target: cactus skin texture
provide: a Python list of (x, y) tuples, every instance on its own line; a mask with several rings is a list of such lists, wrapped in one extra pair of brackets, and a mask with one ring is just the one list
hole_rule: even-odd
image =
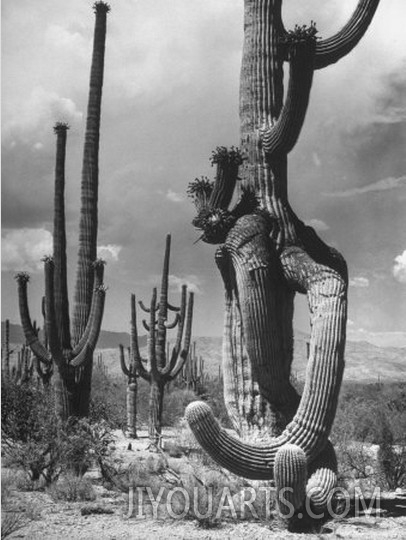
[(63, 123), (56, 123), (54, 130), (57, 137), (53, 245), (53, 257), (44, 257), (45, 277), (45, 330), (48, 342), (48, 348), (40, 342), (33, 329), (28, 308), (27, 291), (28, 274), (23, 272), (16, 275), (21, 321), (27, 343), (39, 361), (47, 367), (44, 376), (49, 376), (51, 362), (56, 366), (54, 380), (57, 414), (63, 421), (72, 416), (82, 417), (88, 415), (90, 398), (93, 357), (102, 322), (106, 288), (102, 285), (105, 262), (96, 260), (97, 242), (98, 161), (101, 106), (107, 14), (110, 8), (106, 3), (99, 1), (94, 4), (95, 25), (83, 162), (81, 192), (81, 214), (79, 230), (79, 250), (74, 309), (71, 335), (67, 281), (66, 238), (64, 198), (66, 141), (68, 126)]
[[(157, 304), (157, 288), (153, 289), (150, 306), (146, 307), (143, 303), (139, 302), (141, 309), (149, 315), (149, 322), (143, 319), (143, 325), (148, 333), (148, 368), (144, 367), (140, 354), (138, 345), (135, 306), (135, 297), (132, 301), (131, 350), (131, 362), (134, 362), (136, 373), (150, 384), (149, 413), (149, 436), (152, 449), (160, 446), (162, 423), (163, 398), (165, 386), (180, 374), (184, 365), (188, 358), (192, 329), (193, 306), (194, 296), (193, 292), (189, 292), (187, 300), (187, 285), (182, 285), (181, 302), (180, 307), (174, 307), (168, 301), (169, 267), (171, 237), (168, 233), (166, 243), (159, 301)], [(167, 352), (167, 330), (178, 327), (176, 340), (171, 353)], [(168, 311), (176, 312), (173, 322), (168, 322)]]
[[(215, 258), (225, 286), (225, 319), (223, 339), (223, 365), (225, 402), (233, 426), (240, 438), (233, 437), (219, 426), (207, 404), (195, 401), (186, 408), (186, 417), (199, 443), (220, 464), (236, 474), (253, 479), (275, 479), (280, 511), (285, 516), (290, 503), (299, 512), (308, 496), (314, 511), (324, 512), (336, 481), (336, 456), (328, 438), (334, 418), (343, 374), (348, 282), (346, 263), (339, 253), (319, 239), (314, 230), (304, 225), (294, 213), (288, 201), (287, 176), (287, 157), (298, 139), (306, 114), (314, 72), (338, 61), (355, 47), (366, 31), (380, 0), (361, 0), (345, 27), (330, 39), (318, 39), (315, 23), (286, 31), (282, 19), (282, 0), (245, 0), (244, 40), (240, 92), (241, 150), (218, 151), (216, 180), (212, 183), (203, 178), (190, 184), (188, 192), (195, 202), (197, 215), (193, 222), (203, 241), (219, 245)], [(289, 382), (293, 354), (293, 302), (295, 293), (307, 294), (310, 311), (311, 334), (304, 393), (300, 397)], [(289, 84), (284, 98), (283, 62), (289, 63)], [(240, 197), (233, 208), (228, 208), (235, 186)], [(285, 488), (293, 488), (293, 493), (287, 497)]]

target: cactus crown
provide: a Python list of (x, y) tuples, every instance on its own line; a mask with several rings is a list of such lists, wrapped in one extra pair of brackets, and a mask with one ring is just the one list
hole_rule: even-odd
[(293, 30), (289, 30), (285, 36), (280, 41), (285, 44), (290, 45), (306, 42), (315, 42), (320, 39), (320, 36), (317, 36), (318, 31), (316, 27), (316, 23), (313, 21), (311, 21), (310, 26), (304, 25), (301, 26), (296, 24)]
[(110, 5), (107, 3), (101, 0), (97, 1), (93, 4), (93, 9), (95, 12), (95, 13), (99, 12), (103, 12), (108, 13), (111, 9)]
[(52, 255), (44, 255), (41, 259), (42, 262), (44, 262), (44, 264), (54, 264), (54, 259)]
[(107, 264), (105, 260), (101, 258), (96, 259), (92, 264), (91, 262), (93, 268), (97, 268), (105, 266)]
[(54, 132), (57, 133), (61, 131), (66, 131), (70, 129), (70, 127), (68, 123), (62, 122), (56, 122), (56, 123), (53, 129), (54, 129)]
[(192, 198), (195, 205), (197, 209), (201, 209), (202, 207), (207, 205), (209, 199), (214, 187), (214, 182), (210, 181), (207, 177), (201, 175), (201, 179), (197, 178), (192, 182), (191, 181), (188, 185), (187, 193), (188, 197)]
[(220, 243), (224, 242), (228, 233), (234, 224), (236, 219), (229, 211), (218, 208), (212, 208), (206, 207), (200, 211), (197, 217), (191, 222), (197, 229), (201, 229), (203, 232), (201, 239), (209, 243)]
[(216, 164), (220, 164), (224, 167), (228, 165), (233, 165), (238, 166), (242, 163), (243, 159), (239, 149), (233, 146), (231, 146), (229, 150), (227, 147), (222, 146), (216, 148), (212, 153), (210, 160), (212, 165)]
[(15, 278), (19, 283), (24, 284), (30, 281), (30, 276), (28, 272), (21, 271), (23, 272), (18, 272), (15, 276)]

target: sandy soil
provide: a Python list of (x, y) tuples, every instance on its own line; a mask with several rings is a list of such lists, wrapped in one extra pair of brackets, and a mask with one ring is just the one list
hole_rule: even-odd
[[(122, 492), (110, 491), (98, 484), (96, 471), (90, 471), (88, 476), (95, 485), (96, 500), (89, 502), (57, 502), (46, 492), (32, 492), (10, 491), (10, 504), (22, 515), (29, 515), (32, 520), (24, 527), (12, 534), (9, 538), (26, 538), (32, 540), (65, 539), (99, 539), (103, 540), (124, 539), (221, 539), (236, 538), (265, 539), (337, 539), (341, 538), (354, 539), (406, 539), (406, 493), (382, 493), (380, 511), (373, 511), (370, 516), (363, 515), (332, 520), (325, 524), (323, 529), (316, 533), (297, 534), (285, 531), (274, 521), (270, 523), (249, 521), (238, 521), (228, 518), (223, 519), (217, 527), (212, 529), (203, 529), (194, 519), (154, 519), (150, 516), (152, 509), (148, 504), (145, 511), (148, 517), (140, 517), (135, 510), (132, 517), (128, 517), (128, 495)], [(143, 437), (131, 443), (132, 449), (128, 450), (129, 440), (118, 432), (115, 447), (115, 456), (123, 465), (141, 461), (151, 455), (146, 448), (148, 444), (145, 433), (140, 433)], [(97, 508), (111, 513), (82, 515), (83, 509)], [(170, 440), (174, 433), (166, 432), (166, 441)], [(169, 461), (169, 465), (175, 464), (175, 460)]]

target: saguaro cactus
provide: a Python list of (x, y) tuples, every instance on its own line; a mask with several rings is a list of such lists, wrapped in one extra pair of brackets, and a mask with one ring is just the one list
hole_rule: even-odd
[[(229, 207), (238, 172), (229, 168), (237, 155), (235, 149), (228, 153), (223, 149), (216, 153), (217, 175), (213, 185), (200, 179), (189, 186), (189, 194), (194, 198), (198, 212), (194, 225), (201, 230), (204, 241), (221, 245), (215, 254), (224, 283), (226, 295), (223, 359), (225, 401), (231, 419), (241, 439), (236, 439), (220, 428), (207, 404), (199, 402), (189, 405), (186, 414), (190, 425), (201, 445), (222, 465), (237, 474), (251, 478), (264, 479), (275, 478), (278, 494), (285, 486), (294, 492), (288, 500), (297, 509), (303, 505), (306, 491), (315, 509), (324, 509), (335, 481), (335, 455), (328, 438), (334, 417), (343, 373), (347, 301), (347, 269), (342, 256), (319, 239), (314, 230), (304, 225), (293, 212), (287, 197), (287, 156), (297, 141), (306, 113), (314, 71), (336, 62), (356, 45), (366, 30), (380, 0), (361, 0), (348, 23), (332, 38), (319, 41), (314, 23), (286, 32), (282, 19), (282, 0), (245, 0), (244, 42), (240, 94), (241, 141), (243, 164), (240, 170), (242, 195), (234, 208)], [(305, 388), (300, 398), (289, 381), (293, 350), (293, 299), (296, 292), (307, 294), (310, 309), (311, 333)], [(284, 101), (283, 64), (289, 62), (289, 84)]]
[(55, 177), (55, 192), (53, 257), (45, 257), (46, 334), (49, 344), (49, 351), (41, 344), (33, 331), (28, 309), (27, 294), (27, 284), (29, 277), (25, 272), (17, 275), (21, 321), (27, 342), (38, 358), (46, 365), (53, 360), (57, 368), (55, 384), (56, 394), (57, 412), (62, 419), (72, 416), (87, 416), (89, 407), (93, 354), (100, 330), (104, 306), (105, 290), (102, 284), (104, 262), (96, 260), (97, 240), (98, 163), (100, 120), (107, 14), (110, 8), (105, 2), (99, 1), (94, 4), (94, 10), (96, 14), (85, 138), (81, 190), (81, 215), (79, 231), (79, 249), (74, 312), (71, 337), (67, 283), (66, 238), (65, 226), (64, 189), (65, 180), (64, 173), (67, 125), (60, 123), (56, 124), (57, 146)]
[(136, 426), (137, 416), (137, 391), (138, 387), (137, 382), (138, 373), (137, 366), (141, 359), (138, 343), (136, 313), (136, 302), (135, 295), (131, 294), (131, 301), (130, 343), (129, 354), (129, 359), (128, 368), (125, 359), (125, 354), (123, 345), (120, 344), (120, 362), (122, 371), (127, 378), (127, 394), (126, 398), (127, 414), (127, 436), (130, 438), (137, 438), (137, 430)]
[(188, 390), (191, 389), (197, 394), (201, 393), (204, 386), (205, 381), (204, 366), (204, 361), (202, 356), (197, 356), (196, 351), (196, 341), (192, 345), (192, 350), (189, 356), (188, 360), (184, 365), (182, 371), (182, 378)]
[[(131, 353), (131, 362), (134, 362), (136, 372), (150, 384), (149, 414), (149, 436), (152, 447), (156, 447), (160, 444), (164, 390), (167, 383), (175, 379), (181, 371), (188, 357), (191, 338), (194, 294), (190, 291), (187, 299), (187, 285), (182, 285), (181, 302), (180, 307), (174, 307), (168, 301), (169, 266), (171, 237), (168, 233), (166, 240), (166, 245), (159, 300), (157, 304), (157, 288), (153, 289), (150, 307), (145, 307), (142, 301), (138, 303), (143, 311), (149, 314), (149, 323), (145, 320), (141, 321), (148, 334), (148, 368), (144, 367), (140, 354), (138, 345), (135, 302), (132, 298)], [(176, 340), (169, 358), (167, 351), (167, 330), (174, 328), (178, 327)], [(168, 323), (168, 311), (176, 312), (173, 322)]]
[(2, 371), (2, 376), (5, 380), (9, 379), (10, 375), (10, 358), (11, 354), (10, 347), (10, 324), (9, 319), (6, 319), (4, 325), (4, 339), (2, 338), (2, 367), (1, 365)]

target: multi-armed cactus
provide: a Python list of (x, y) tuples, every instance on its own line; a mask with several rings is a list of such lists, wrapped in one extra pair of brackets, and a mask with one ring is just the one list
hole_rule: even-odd
[[(315, 509), (325, 509), (336, 479), (336, 458), (328, 438), (334, 417), (343, 373), (347, 302), (347, 272), (345, 262), (339, 253), (322, 242), (313, 229), (304, 225), (294, 213), (288, 201), (287, 178), (287, 156), (297, 141), (306, 113), (314, 71), (332, 64), (351, 51), (364, 34), (380, 0), (360, 0), (354, 13), (342, 30), (327, 40), (318, 40), (314, 23), (286, 32), (282, 19), (282, 0), (245, 0), (244, 42), (240, 92), (241, 141), (243, 166), (230, 172), (230, 162), (237, 155), (234, 149), (228, 155), (222, 150), (217, 161), (218, 172), (213, 186), (202, 179), (191, 185), (188, 191), (195, 200), (198, 212), (194, 225), (201, 230), (204, 241), (223, 245), (216, 251), (216, 258), (225, 286), (226, 298), (223, 352), (224, 392), (229, 415), (241, 439), (232, 437), (218, 425), (209, 407), (203, 402), (192, 403), (187, 410), (187, 418), (199, 442), (221, 465), (242, 476), (260, 479), (275, 479), (278, 493), (289, 487), (290, 496), (285, 498), (297, 510), (303, 505), (306, 493)], [(308, 365), (303, 396), (299, 396), (289, 381), (293, 352), (293, 299), (296, 292), (307, 294), (310, 309), (311, 329)], [(231, 211), (229, 206), (238, 173), (241, 177), (242, 197)], [(283, 81), (283, 64), (289, 62), (289, 84), (284, 100)], [(280, 510), (286, 514), (290, 506), (280, 503)]]
[(46, 320), (45, 327), (49, 350), (40, 342), (33, 329), (28, 309), (27, 284), (29, 277), (25, 272), (17, 274), (20, 314), (27, 343), (40, 361), (47, 366), (52, 360), (56, 367), (55, 387), (56, 393), (57, 413), (63, 419), (73, 416), (86, 416), (89, 408), (93, 354), (100, 330), (104, 306), (105, 290), (103, 286), (103, 263), (96, 258), (97, 244), (98, 161), (103, 76), (107, 14), (110, 8), (105, 2), (98, 1), (94, 4), (95, 24), (83, 161), (81, 191), (81, 214), (79, 232), (79, 250), (74, 312), (71, 337), (67, 283), (66, 239), (64, 198), (66, 139), (68, 125), (58, 122), (55, 127), (57, 138), (53, 248), (53, 257), (45, 257), (45, 302)]
[[(139, 350), (137, 332), (135, 299), (132, 295), (131, 348), (130, 366), (135, 366), (135, 372), (150, 384), (149, 415), (149, 435), (152, 447), (160, 446), (164, 390), (167, 383), (175, 379), (180, 373), (188, 357), (191, 338), (193, 309), (193, 292), (189, 292), (187, 300), (187, 285), (182, 285), (181, 302), (180, 307), (174, 307), (168, 302), (169, 266), (171, 237), (168, 233), (166, 240), (166, 245), (159, 300), (157, 303), (157, 288), (153, 289), (150, 307), (146, 307), (140, 300), (139, 304), (142, 310), (149, 314), (149, 322), (143, 319), (143, 325), (148, 333), (148, 368), (144, 367)], [(174, 328), (178, 326), (176, 340), (169, 356), (167, 350), (167, 330)], [(169, 311), (176, 312), (173, 322), (168, 322), (168, 315)]]

